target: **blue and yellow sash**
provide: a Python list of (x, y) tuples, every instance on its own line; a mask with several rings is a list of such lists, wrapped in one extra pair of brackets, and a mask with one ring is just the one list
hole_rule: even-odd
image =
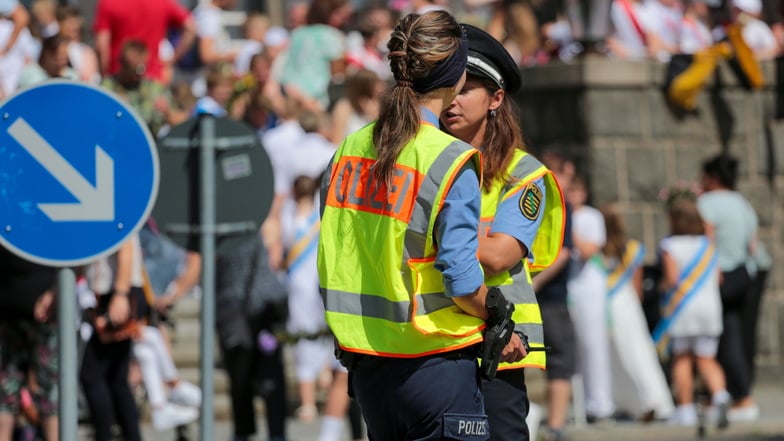
[(715, 247), (708, 238), (703, 238), (703, 243), (693, 259), (682, 272), (675, 287), (666, 293), (662, 301), (662, 317), (653, 332), (652, 337), (660, 352), (664, 352), (668, 344), (669, 339), (665, 337), (669, 328), (676, 317), (699, 290), (703, 284), (716, 269), (718, 258)]
[(320, 225), (318, 210), (314, 210), (307, 220), (306, 224), (300, 227), (295, 233), (294, 243), (287, 253), (285, 262), (288, 273), (292, 273), (305, 259), (308, 255), (316, 250), (318, 242), (318, 236)]
[(633, 276), (636, 270), (643, 262), (645, 254), (645, 248), (639, 241), (631, 240), (626, 244), (626, 248), (621, 260), (614, 270), (608, 274), (607, 282), (608, 296), (608, 300), (611, 300), (619, 291)]

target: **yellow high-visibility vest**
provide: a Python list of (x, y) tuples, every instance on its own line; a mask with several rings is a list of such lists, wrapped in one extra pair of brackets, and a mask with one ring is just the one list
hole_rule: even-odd
[(318, 268), (321, 292), (325, 302), (326, 320), (342, 349), (350, 352), (391, 357), (416, 357), (463, 348), (482, 341), (483, 321), (460, 310), (446, 294), (442, 275), (434, 266), (436, 254), (433, 230), (445, 197), (457, 174), (470, 160), (480, 170), (480, 156), (477, 150), (429, 124), (422, 123), (418, 133), (399, 153), (390, 186), (376, 181), (371, 169), (377, 158), (372, 139), (373, 123), (349, 136), (339, 148), (325, 176), (328, 183), (323, 212), (318, 252)]
[[(491, 227), (500, 203), (511, 198), (519, 198), (520, 208), (526, 216), (542, 216), (542, 221), (530, 250), (534, 258), (532, 264), (526, 256), (518, 265), (510, 270), (485, 278), (487, 287), (498, 286), (506, 299), (515, 305), (513, 316), (515, 330), (525, 333), (531, 347), (544, 347), (541, 313), (532, 286), (531, 271), (541, 271), (555, 261), (562, 247), (565, 217), (565, 210), (562, 192), (552, 173), (534, 157), (521, 150), (516, 150), (506, 172), (506, 176), (495, 180), (490, 190), (483, 190), (480, 230), (481, 234), (486, 234)], [(499, 364), (499, 370), (527, 367), (546, 368), (546, 356), (544, 351), (533, 351), (520, 362)], [(541, 195), (534, 183), (539, 178), (544, 178), (545, 190), (544, 201)]]

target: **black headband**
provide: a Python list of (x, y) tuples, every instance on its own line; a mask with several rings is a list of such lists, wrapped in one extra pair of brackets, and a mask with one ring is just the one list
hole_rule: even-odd
[(453, 86), (458, 83), (466, 69), (467, 61), (468, 45), (465, 31), (461, 25), (461, 36), (456, 49), (450, 56), (435, 66), (426, 77), (413, 80), (413, 89), (417, 92), (421, 94), (440, 88)]

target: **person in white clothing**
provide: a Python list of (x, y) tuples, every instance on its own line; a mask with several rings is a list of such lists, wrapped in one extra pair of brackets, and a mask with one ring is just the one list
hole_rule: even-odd
[(645, 247), (639, 242), (628, 238), (622, 215), (616, 203), (603, 205), (600, 210), (604, 218), (608, 240), (602, 248), (602, 258), (607, 275), (608, 319), (612, 348), (611, 356), (614, 400), (618, 410), (627, 412), (644, 421), (669, 418), (674, 410), (673, 400), (653, 342), (641, 304)]
[(234, 71), (237, 76), (243, 75), (249, 72), (250, 68), (250, 62), (253, 55), (261, 53), (264, 48), (264, 39), (270, 24), (269, 18), (265, 15), (260, 13), (255, 12), (248, 15), (243, 25), (243, 32), (245, 40), (239, 49), (236, 57), (234, 61)]
[(82, 41), (81, 36), (83, 25), (83, 17), (79, 9), (74, 6), (68, 5), (63, 5), (57, 9), (57, 17), (59, 25), (59, 33), (68, 41), (68, 60), (72, 69), (77, 72), (79, 80), (94, 84), (99, 84), (101, 79), (97, 55), (94, 49), (89, 45)]
[(727, 391), (724, 372), (715, 358), (723, 328), (722, 321), (722, 306), (719, 289), (719, 269), (714, 243), (704, 235), (704, 224), (693, 199), (681, 197), (669, 202), (669, 217), (671, 236), (662, 240), (660, 245), (663, 268), (664, 288), (668, 290), (664, 300), (665, 306), (663, 314), (654, 332), (654, 339), (661, 341), (669, 336), (672, 361), (671, 373), (678, 407), (670, 421), (677, 425), (696, 425), (698, 421), (694, 397), (693, 367), (694, 363), (712, 397), (715, 417), (720, 428), (727, 427), (730, 395)]
[(159, 431), (166, 430), (195, 421), (198, 417), (198, 407), (201, 402), (201, 392), (199, 388), (191, 383), (180, 379), (176, 368), (159, 329), (153, 326), (143, 326), (141, 330), (141, 335), (133, 341), (133, 352), (142, 374), (143, 382), (152, 411), (152, 419), (153, 427)]
[(611, 55), (621, 59), (640, 60), (645, 59), (648, 55), (648, 32), (644, 21), (645, 6), (638, 0), (614, 0), (611, 5), (610, 15), (613, 28), (613, 33), (608, 37), (607, 42)]
[(26, 23), (26, 21), (17, 21), (19, 16), (28, 17), (24, 6), (18, 5), (23, 12), (19, 14), (19, 8), (15, 9), (7, 16), (0, 9), (0, 47), (0, 98), (7, 97), (17, 91), (20, 74), (26, 64), (36, 62), (40, 53), (40, 46), (34, 39), (29, 31), (24, 25), (19, 29), (19, 23)]
[(302, 175), (317, 178), (323, 173), (336, 150), (335, 145), (329, 140), (330, 132), (330, 121), (327, 113), (310, 111), (302, 111), (298, 117), (298, 121), (304, 133), (301, 137), (288, 147), (288, 151), (283, 162), (281, 172), (288, 183), (288, 189), (292, 188), (295, 178)]
[[(209, 0), (198, 5), (192, 12), (196, 24), (197, 44), (198, 56), (204, 67), (221, 62), (234, 63), (238, 53), (231, 46), (231, 40), (222, 20), (222, 10), (231, 9), (235, 4), (237, 0)], [(203, 77), (205, 72), (202, 68), (191, 74), (192, 87), (194, 95), (201, 97), (207, 92)]]
[(287, 164), (287, 158), (290, 154), (291, 147), (295, 145), (296, 141), (304, 135), (304, 131), (298, 121), (298, 116), (301, 111), (301, 107), (297, 101), (293, 99), (287, 99), (283, 111), (278, 113), (278, 117), (279, 121), (278, 125), (260, 134), (263, 146), (270, 158), (274, 173), (274, 190), (276, 195), (288, 195), (291, 190), (290, 183), (287, 178), (288, 174), (284, 173), (284, 169)]
[(317, 179), (306, 176), (298, 176), (293, 183), (293, 197), (286, 206), (283, 213), (283, 242), (286, 253), (285, 266), (287, 272), (289, 316), (287, 323), (287, 333), (296, 340), (294, 347), (295, 369), (301, 405), (295, 413), (300, 420), (307, 422), (314, 420), (318, 414), (316, 406), (316, 380), (332, 358), (333, 345), (327, 330), (324, 307), (319, 291), (315, 252), (318, 239), (319, 223), (319, 212), (315, 197), (318, 187)]
[(745, 42), (753, 52), (756, 58), (760, 60), (764, 60), (771, 59), (777, 56), (780, 50), (778, 43), (774, 34), (770, 27), (764, 22), (760, 18), (762, 10), (762, 4), (761, 0), (732, 0), (732, 10), (735, 21), (742, 26), (742, 35)]
[(692, 54), (710, 47), (714, 43), (713, 36), (710, 30), (709, 25), (710, 14), (708, 2), (704, 0), (687, 0), (683, 16), (680, 23), (678, 47), (681, 53)]
[(643, 17), (648, 34), (651, 55), (664, 62), (668, 61), (673, 53), (677, 52), (678, 48), (679, 31), (683, 13), (679, 0), (647, 0), (645, 4)]
[(236, 4), (236, 0), (212, 0), (210, 1), (202, 2), (193, 10), (193, 14), (196, 24), (198, 40), (198, 49), (200, 58), (205, 65), (209, 65), (218, 62), (234, 62), (237, 53), (231, 49), (230, 37), (222, 21), (222, 11), (230, 9)]
[(264, 147), (270, 158), (274, 177), (274, 197), (270, 211), (262, 226), (262, 235), (269, 254), (270, 263), (273, 268), (277, 269), (281, 268), (283, 252), (281, 237), (281, 210), (284, 202), (288, 196), (291, 188), (291, 184), (288, 179), (288, 174), (284, 171), (288, 164), (288, 157), (292, 146), (296, 145), (297, 140), (305, 134), (297, 119), (302, 108), (298, 101), (290, 97), (285, 102), (278, 114), (279, 124), (260, 135)]
[(20, 36), (26, 31), (28, 35), (27, 27), (30, 21), (30, 15), (26, 8), (17, 0), (0, 0), (0, 17), (4, 23), (7, 21), (10, 25), (8, 34), (0, 44), (0, 59), (8, 55), (11, 50), (16, 44)]
[(572, 234), (574, 245), (570, 269), (571, 275), (568, 285), (568, 303), (577, 338), (578, 372), (582, 373), (585, 392), (585, 409), (590, 420), (606, 420), (613, 415), (615, 408), (612, 397), (612, 389), (610, 361), (610, 344), (606, 329), (607, 318), (606, 277), (599, 254), (606, 241), (606, 232), (603, 217), (597, 209), (587, 205), (588, 193), (585, 181), (580, 177), (574, 177), (566, 194), (567, 200), (573, 209), (572, 220)]
[(287, 189), (284, 193), (275, 194), (281, 204), (287, 200), (291, 200), (292, 196), (290, 189), (293, 188), (294, 180), (299, 176), (307, 176), (314, 179), (319, 179), (326, 169), (335, 152), (335, 145), (329, 141), (328, 116), (321, 112), (301, 111), (297, 119), (298, 123), (302, 131), (301, 135), (288, 145), (276, 172)]

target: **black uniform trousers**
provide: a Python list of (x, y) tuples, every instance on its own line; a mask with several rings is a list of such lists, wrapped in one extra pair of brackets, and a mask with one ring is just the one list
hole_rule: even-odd
[(529, 441), (529, 433), (526, 419), (529, 409), (529, 403), (525, 381), (524, 368), (517, 369), (499, 370), (494, 381), (482, 381), (482, 391), (484, 398), (485, 410), (488, 417), (491, 441)]
[(485, 415), (477, 362), (474, 353), (456, 351), (448, 353), (418, 358), (404, 358), (357, 356), (349, 368), (350, 394), (358, 401), (367, 425), (368, 435), (371, 441), (438, 440), (460, 440), (483, 441), (489, 439), (487, 419)]

